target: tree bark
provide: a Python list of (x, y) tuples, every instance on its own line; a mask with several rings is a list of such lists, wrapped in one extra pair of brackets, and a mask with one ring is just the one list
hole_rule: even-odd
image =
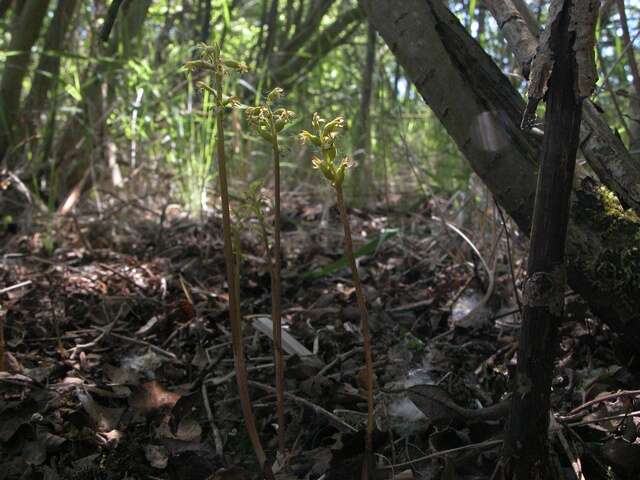
[[(22, 7), (20, 13), (15, 16), (12, 29), (8, 50), (19, 53), (9, 56), (6, 61), (0, 85), (0, 161), (4, 160), (10, 148), (20, 141), (13, 137), (19, 117), (20, 102), (22, 93), (23, 80), (26, 75), (31, 57), (31, 49), (38, 39), (48, 7), (49, 0), (27, 0)], [(9, 162), (9, 168), (14, 167)]]
[[(640, 163), (631, 156), (621, 140), (608, 126), (601, 110), (590, 101), (584, 101), (583, 106), (583, 122), (581, 132), (581, 143), (580, 147), (589, 165), (600, 179), (611, 190), (616, 194), (624, 206), (633, 208), (636, 212), (640, 214)], [(512, 48), (517, 60), (521, 64), (526, 77), (532, 56), (538, 46), (537, 29), (530, 29), (527, 24), (517, 13), (512, 0), (484, 0), (487, 6), (496, 20), (507, 41)]]
[[(540, 149), (539, 139), (522, 131), (520, 126), (524, 105), (522, 98), (478, 43), (474, 41), (440, 0), (359, 0), (370, 20), (394, 53), (410, 79), (446, 129), (472, 167), (523, 232), (530, 232), (535, 194), (537, 161)], [(640, 253), (636, 242), (640, 235), (640, 222), (619, 207), (603, 187), (587, 176), (577, 180), (571, 199), (572, 213), (569, 223), (566, 254), (568, 283), (587, 300), (594, 311), (636, 352), (640, 351)], [(614, 150), (609, 143), (602, 141), (602, 149)]]
[[(526, 279), (523, 295), (523, 318), (521, 326), (515, 390), (512, 394), (505, 453), (510, 460), (510, 465), (518, 480), (555, 478), (554, 471), (550, 467), (548, 445), (548, 433), (551, 383), (557, 345), (558, 328), (564, 316), (564, 294), (566, 287), (564, 256), (572, 186), (579, 139), (583, 97), (574, 86), (579, 84), (579, 68), (574, 47), (576, 36), (569, 25), (576, 21), (576, 9), (570, 1), (558, 0), (549, 8), (555, 13), (559, 7), (558, 16), (551, 16), (545, 36), (550, 41), (544, 46), (553, 55), (550, 80), (532, 84), (529, 89), (530, 96), (542, 84), (549, 88), (546, 94), (545, 129), (542, 157), (538, 177)], [(592, 23), (584, 28), (594, 36), (595, 15)], [(582, 4), (593, 7), (590, 11), (597, 14), (596, 1)], [(590, 65), (595, 69), (591, 43)], [(544, 52), (538, 51), (541, 59)]]

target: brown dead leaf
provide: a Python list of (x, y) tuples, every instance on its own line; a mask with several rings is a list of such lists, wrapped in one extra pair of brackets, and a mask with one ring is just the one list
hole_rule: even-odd
[(77, 395), (83, 407), (92, 420), (95, 422), (97, 430), (106, 432), (114, 430), (117, 426), (126, 408), (113, 408), (104, 406), (96, 402), (90, 394), (89, 392), (78, 389), (77, 391)]
[(180, 397), (177, 393), (171, 392), (163, 388), (156, 380), (142, 384), (135, 388), (133, 393), (129, 400), (129, 405), (139, 413), (146, 415), (152, 412), (160, 410), (171, 410)]

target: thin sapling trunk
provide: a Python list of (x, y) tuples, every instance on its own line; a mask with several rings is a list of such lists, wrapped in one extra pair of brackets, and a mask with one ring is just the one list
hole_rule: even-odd
[(523, 318), (520, 335), (516, 384), (516, 389), (513, 393), (505, 447), (516, 479), (520, 480), (557, 478), (549, 460), (548, 433), (551, 383), (558, 340), (558, 327), (564, 317), (564, 292), (566, 287), (565, 258), (565, 245), (576, 156), (578, 146), (583, 99), (591, 94), (596, 78), (595, 64), (593, 58), (595, 25), (599, 6), (599, 0), (572, 1), (566, 0), (554, 0), (550, 5), (549, 23), (541, 39), (541, 46), (532, 65), (528, 104), (522, 126), (527, 129), (532, 123), (536, 106), (541, 99), (546, 98), (545, 132), (535, 200), (527, 274), (523, 297)]

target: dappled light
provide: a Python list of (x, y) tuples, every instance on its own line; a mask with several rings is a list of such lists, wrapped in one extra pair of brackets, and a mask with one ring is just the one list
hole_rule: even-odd
[(477, 1), (401, 0), (0, 0), (0, 480), (256, 480), (634, 480), (640, 477), (640, 79), (637, 62), (640, 4), (618, 0), (491, 0)]

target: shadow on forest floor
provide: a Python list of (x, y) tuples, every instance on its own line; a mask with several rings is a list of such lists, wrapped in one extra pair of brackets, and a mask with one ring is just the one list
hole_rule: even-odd
[[(119, 478), (242, 479), (255, 472), (254, 456), (245, 433), (235, 387), (228, 320), (220, 221), (215, 215), (205, 225), (178, 218), (160, 223), (155, 218), (132, 225), (122, 220), (126, 209), (98, 220), (88, 215), (60, 221), (56, 229), (8, 238), (0, 265), (0, 294), (7, 341), (6, 372), (0, 372), (0, 479), (66, 479)], [(448, 401), (470, 410), (500, 402), (508, 393), (508, 373), (516, 358), (518, 322), (512, 306), (512, 284), (504, 242), (496, 231), (468, 234), (491, 263), (492, 251), (497, 252), (494, 292), (485, 303), (482, 298), (490, 281), (471, 264), (478, 260), (461, 239), (432, 218), (431, 205), (424, 203), (410, 213), (352, 210), (352, 225), (361, 246), (389, 227), (399, 231), (359, 260), (370, 308), (376, 379), (377, 454), (380, 478), (392, 478), (390, 463), (396, 478), (490, 479), (500, 454), (501, 417), (478, 422), (452, 414)], [(288, 445), (291, 453), (278, 479), (358, 479), (363, 443), (366, 409), (359, 317), (348, 271), (339, 269), (317, 277), (307, 275), (340, 259), (342, 239), (336, 211), (302, 196), (288, 196), (285, 203), (283, 307), (286, 332), (302, 345), (286, 358)], [(562, 329), (552, 401), (554, 412), (567, 412), (601, 394), (638, 385), (638, 378), (616, 358), (610, 333), (588, 313), (581, 300), (569, 295), (569, 317)], [(252, 326), (270, 313), (270, 283), (263, 246), (248, 227), (242, 238), (242, 305), (252, 398), (262, 438), (272, 456), (275, 449), (275, 397), (271, 392), (273, 365), (271, 340)], [(594, 404), (574, 415), (567, 446), (554, 441), (562, 466), (571, 472), (568, 451), (579, 454), (589, 478), (606, 478), (603, 464), (611, 463), (628, 472), (638, 468), (634, 440), (625, 437), (623, 426), (636, 428), (632, 417), (589, 424), (584, 421), (629, 410), (634, 404), (614, 399)], [(406, 387), (417, 384), (438, 385), (445, 395), (415, 407), (407, 398)], [(405, 463), (435, 452), (434, 458), (411, 465)], [(437, 453), (468, 446), (450, 454)]]

